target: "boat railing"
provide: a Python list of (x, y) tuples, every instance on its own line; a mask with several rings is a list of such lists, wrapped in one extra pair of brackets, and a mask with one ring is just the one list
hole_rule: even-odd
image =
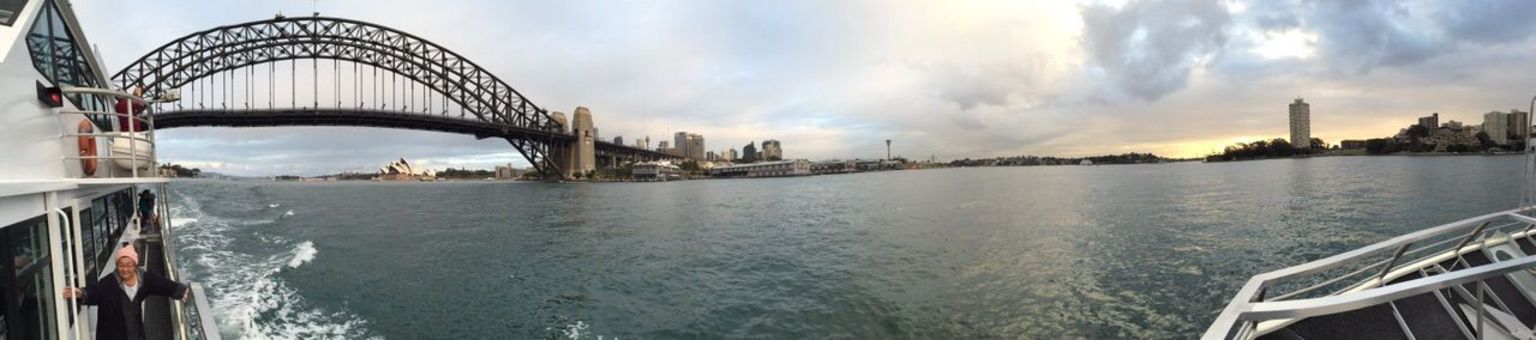
[[(217, 340), (221, 338), (215, 316), (215, 310), (210, 307), (210, 301), (200, 283), (187, 281), (188, 288), (187, 295), (177, 303), (171, 303), (171, 317), (173, 338), (180, 340), (192, 339)], [(177, 258), (173, 235), (174, 226), (169, 222), (173, 220), (167, 201), (169, 197), (169, 186), (165, 183), (159, 183), (158, 189), (166, 199), (162, 200), (155, 206), (160, 224), (149, 233), (142, 235), (147, 242), (158, 243), (164, 254), (164, 267), (167, 278), (177, 282), (186, 279), (180, 272), (175, 262)]]
[[(1238, 292), (1204, 334), (1204, 339), (1250, 339), (1259, 335), (1269, 326), (1306, 317), (1331, 314), (1377, 305), (1435, 290), (1484, 280), (1536, 265), (1536, 256), (1474, 266), (1463, 258), (1463, 254), (1481, 250), (1485, 242), (1500, 242), (1522, 237), (1534, 241), (1536, 219), (1522, 214), (1531, 211), (1530, 207), (1483, 215), (1409, 233), (1353, 250), (1307, 263), (1253, 276)], [(1428, 267), (1438, 268), (1442, 273), (1433, 275), (1419, 270)], [(1393, 280), (1412, 273), (1419, 273), (1422, 277), (1406, 280)]]
[[(66, 128), (62, 136), (66, 141), (70, 138), (106, 138), (109, 142), (105, 151), (99, 151), (94, 155), (68, 155), (62, 158), (66, 162), (94, 161), (101, 167), (109, 169), (121, 160), (129, 165), (126, 178), (147, 178), (158, 177), (156, 169), (154, 119), (152, 114), (133, 114), (131, 104), (126, 113), (114, 112), (111, 107), (119, 100), (125, 100), (131, 103), (144, 103), (143, 98), (124, 91), (90, 87), (62, 86), (58, 88), (63, 95), (88, 95), (103, 98), (108, 107), (106, 111), (86, 110), (55, 110), (60, 115), (79, 115), (89, 119), (101, 117), (113, 117), (130, 121), (120, 132), (81, 132)], [(114, 149), (115, 141), (127, 140), (126, 155), (117, 155)], [(113, 178), (125, 178), (114, 171), (101, 171), (105, 176), (84, 176), (90, 178), (100, 177)]]
[(188, 298), (183, 300), (184, 310), (187, 317), (184, 321), (181, 334), (183, 339), (217, 340), (221, 339), (215, 319), (204, 290), (198, 282), (189, 283)]

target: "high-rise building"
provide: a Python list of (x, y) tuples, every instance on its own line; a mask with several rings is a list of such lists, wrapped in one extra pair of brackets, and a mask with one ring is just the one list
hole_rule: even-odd
[(666, 153), (671, 153), (671, 149), (669, 149), (669, 142), (667, 141), (660, 141), (656, 149), (657, 152)]
[(624, 141), (622, 136), (618, 136), (614, 137), (613, 142), (614, 143), (620, 146), (624, 146)]
[(734, 161), (738, 159), (739, 159), (740, 155), (738, 154), (737, 150), (733, 148), (729, 148), (724, 156), (725, 159), (730, 161)]
[(713, 151), (710, 151), (706, 153), (705, 160), (710, 161), (717, 161), (718, 159), (717, 153)]
[(677, 156), (686, 157), (688, 156), (688, 152), (687, 148), (689, 144), (688, 141), (688, 133), (684, 131), (679, 131), (674, 134), (672, 145), (675, 151), (673, 154)]
[(754, 145), (755, 142), (750, 142), (745, 146), (743, 147), (741, 161), (745, 163), (749, 163), (757, 161), (757, 153), (756, 148)]
[(1296, 98), (1289, 106), (1290, 142), (1294, 148), (1303, 149), (1310, 148), (1310, 104), (1306, 103), (1302, 98)]
[(1513, 108), (1507, 115), (1507, 132), (1509, 140), (1524, 140), (1530, 136), (1530, 130), (1531, 126), (1527, 113)]
[(773, 161), (782, 160), (783, 158), (782, 150), (779, 141), (775, 140), (766, 140), (761, 143), (760, 158), (765, 161)]
[(695, 134), (688, 134), (687, 139), (686, 156), (695, 160), (704, 160), (706, 155), (704, 139), (701, 135)]
[(1492, 111), (1484, 114), (1483, 131), (1496, 143), (1500, 145), (1507, 144), (1509, 134), (1508, 130), (1508, 115), (1502, 112), (1496, 111)]
[(1438, 113), (1435, 113), (1430, 116), (1422, 117), (1418, 118), (1418, 125), (1422, 126), (1427, 129), (1431, 130), (1431, 131), (1439, 127), (1439, 120)]

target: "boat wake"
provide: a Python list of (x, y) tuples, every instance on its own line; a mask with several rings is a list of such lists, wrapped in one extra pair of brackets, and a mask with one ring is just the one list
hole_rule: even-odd
[[(323, 308), (308, 302), (300, 292), (285, 281), (282, 271), (299, 268), (315, 259), (320, 253), (312, 241), (295, 242), (281, 237), (266, 237), (251, 227), (272, 224), (275, 220), (245, 220), (226, 218), (205, 213), (195, 198), (181, 194), (181, 204), (174, 205), (172, 219), (183, 275), (187, 280), (201, 282), (207, 290), (219, 323), (220, 333), (231, 338), (255, 339), (372, 338), (365, 319), (346, 311)], [(263, 249), (248, 251), (236, 246), (235, 239), (269, 239), (261, 244)]]

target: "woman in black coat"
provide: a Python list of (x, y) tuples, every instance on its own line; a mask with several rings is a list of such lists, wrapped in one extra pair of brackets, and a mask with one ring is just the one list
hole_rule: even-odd
[(123, 246), (117, 253), (115, 258), (117, 269), (113, 275), (109, 275), (84, 289), (72, 287), (65, 288), (63, 294), (66, 299), (79, 299), (82, 304), (98, 306), (98, 317), (96, 339), (129, 339), (136, 340), (145, 339), (143, 318), (141, 314), (143, 300), (151, 295), (164, 296), (180, 300), (184, 298), (187, 292), (187, 286), (151, 273), (140, 272), (137, 266), (139, 261), (138, 255), (131, 246)]

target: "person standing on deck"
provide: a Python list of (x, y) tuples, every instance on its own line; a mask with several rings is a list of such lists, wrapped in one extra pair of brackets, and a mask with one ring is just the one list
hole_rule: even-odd
[[(119, 126), (123, 131), (142, 132), (146, 130), (145, 124), (136, 117), (141, 117), (146, 106), (144, 102), (135, 100), (130, 102), (130, 100), (120, 98), (116, 100), (114, 107), (116, 113), (122, 114), (118, 116)], [(140, 87), (136, 87), (133, 91), (134, 96), (143, 96), (143, 89)]]
[(150, 273), (138, 271), (139, 257), (131, 245), (124, 245), (117, 253), (115, 259), (117, 269), (114, 273), (83, 289), (75, 287), (64, 287), (63, 296), (67, 299), (78, 299), (83, 305), (98, 306), (98, 319), (96, 333), (96, 339), (121, 339), (140, 340), (145, 339), (143, 311), (143, 301), (151, 295), (164, 296), (182, 300), (186, 297), (188, 287), (184, 284)]
[(146, 233), (152, 233), (158, 226), (158, 220), (154, 214), (155, 201), (156, 197), (150, 190), (146, 189), (139, 194), (138, 208), (141, 228), (141, 232)]

